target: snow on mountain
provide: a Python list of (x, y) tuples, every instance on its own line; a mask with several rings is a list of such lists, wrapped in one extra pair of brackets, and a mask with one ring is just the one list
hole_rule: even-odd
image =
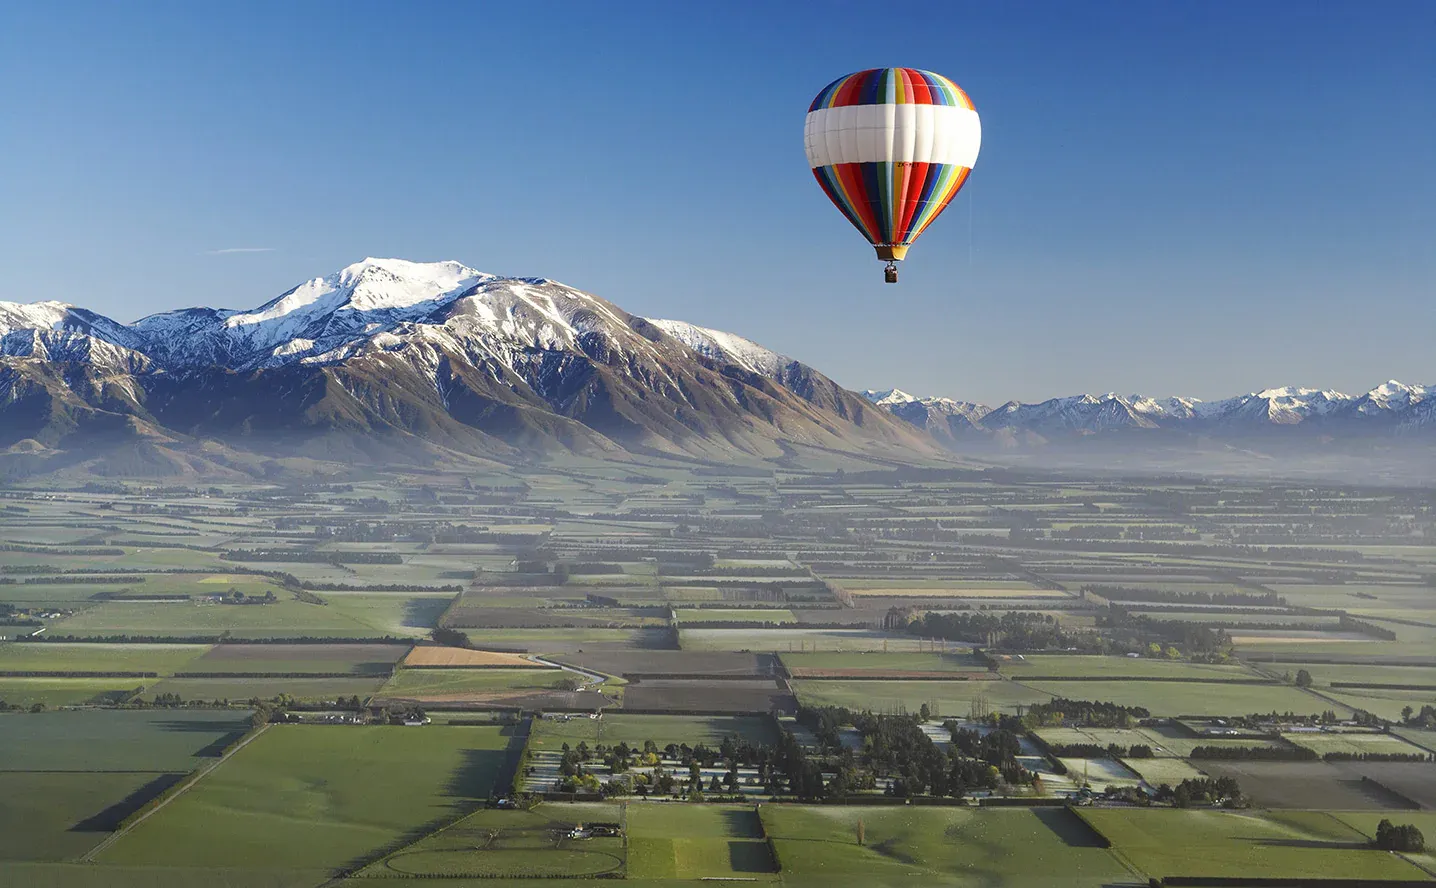
[(18, 330), (45, 329), (56, 329), (62, 326), (69, 315), (70, 305), (57, 301), (47, 301), (28, 304), (5, 302), (0, 302), (0, 336)]
[[(1242, 429), (1319, 422), (1326, 428), (1362, 416), (1383, 416), (1394, 419), (1406, 429), (1417, 415), (1436, 414), (1436, 386), (1410, 386), (1392, 380), (1359, 397), (1335, 391), (1295, 387), (1273, 388), (1215, 401), (1173, 397), (1158, 399), (1140, 395), (1084, 394), (1031, 403), (1013, 401), (969, 419), (982, 428), (1033, 431), (1046, 435), (1057, 433), (1087, 433), (1129, 428)], [(941, 398), (919, 398), (894, 389), (863, 393), (873, 403), (920, 426), (928, 427), (927, 413), (943, 404), (965, 404)], [(913, 405), (925, 405), (925, 411), (918, 412)]]
[(774, 378), (787, 366), (794, 363), (794, 359), (779, 354), (740, 336), (675, 320), (649, 319), (651, 323), (702, 355), (711, 359), (737, 364), (754, 373)]

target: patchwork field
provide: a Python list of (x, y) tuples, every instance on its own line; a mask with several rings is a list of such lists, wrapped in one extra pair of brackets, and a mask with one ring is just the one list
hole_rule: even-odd
[(1244, 762), (1203, 760), (1199, 763), (1202, 770), (1215, 777), (1227, 776), (1237, 779), (1245, 794), (1259, 807), (1273, 809), (1347, 810), (1402, 810), (1410, 806), (1380, 786), (1362, 779), (1360, 772), (1344, 763), (1306, 762)]
[(1040, 677), (1050, 679), (1122, 679), (1126, 678), (1195, 681), (1259, 680), (1263, 677), (1241, 665), (1213, 665), (1142, 657), (1090, 656), (1051, 654), (1029, 654), (1022, 656), (999, 656), (999, 673), (1020, 680), (1026, 680)]
[(994, 711), (1015, 713), (1017, 706), (1049, 701), (1053, 695), (1014, 682), (968, 681), (795, 680), (791, 683), (801, 702), (812, 705), (833, 705), (856, 709), (870, 709), (877, 712), (900, 712), (916, 713), (925, 703), (935, 715), (960, 717), (970, 714), (974, 703), (984, 704)]
[(369, 676), (298, 678), (271, 676), (250, 677), (237, 675), (206, 678), (168, 678), (150, 687), (146, 692), (146, 696), (169, 693), (177, 694), (184, 701), (247, 701), (253, 699), (270, 700), (282, 694), (301, 702), (335, 701), (356, 696), (363, 700), (380, 689), (386, 680), (383, 675)]
[(1310, 749), (1321, 755), (1335, 753), (1356, 755), (1369, 754), (1395, 754), (1399, 755), (1426, 754), (1425, 750), (1417, 747), (1394, 735), (1383, 734), (1322, 732), (1318, 733), (1302, 732), (1282, 735), (1285, 740), (1295, 745)]

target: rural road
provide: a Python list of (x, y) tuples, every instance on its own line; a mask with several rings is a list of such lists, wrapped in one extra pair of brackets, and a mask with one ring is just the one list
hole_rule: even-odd
[(270, 728), (271, 724), (265, 724), (245, 737), (217, 759), (193, 773), (179, 789), (164, 798), (152, 808), (121, 829), (110, 834), (106, 839), (79, 858), (80, 862), (93, 862), (98, 855), (134, 828), (162, 809), (202, 780), (205, 776)]

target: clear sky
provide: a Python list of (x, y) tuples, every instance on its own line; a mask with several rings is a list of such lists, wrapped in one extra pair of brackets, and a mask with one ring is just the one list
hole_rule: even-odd
[[(0, 3), (0, 301), (69, 300), (127, 321), (157, 310), (195, 304), (246, 307), (367, 256), (460, 260), (490, 273), (554, 277), (647, 316), (678, 318), (739, 333), (811, 363), (851, 388), (887, 387), (994, 402), (1109, 390), (1215, 398), (1287, 383), (1362, 391), (1389, 378), (1436, 384), (1436, 4), (1421, 2), (807, 3), (322, 3)], [(898, 286), (885, 286), (871, 249), (825, 199), (806, 168), (800, 132), (810, 98), (837, 75), (887, 64), (935, 69), (964, 86), (983, 117), (984, 147), (968, 187), (912, 250)]]

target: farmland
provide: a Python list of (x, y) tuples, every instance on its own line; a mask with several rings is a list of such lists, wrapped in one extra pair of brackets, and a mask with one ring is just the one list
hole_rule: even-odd
[[(483, 885), (615, 876), (656, 886), (722, 878), (819, 886), (855, 876), (872, 885), (1144, 884), (1149, 877), (1255, 872), (1290, 878), (1359, 873), (1420, 879), (1419, 868), (1366, 848), (1374, 816), (1423, 822), (1436, 801), (1429, 761), (1376, 761), (1436, 750), (1436, 601), (1427, 491), (1164, 479), (1160, 482), (947, 469), (925, 474), (867, 464), (694, 469), (653, 456), (641, 474), (583, 458), (488, 473), (405, 476), (293, 488), (244, 481), (188, 493), (125, 480), (99, 488), (0, 485), (0, 655), (0, 819), (0, 886), (226, 884), (242, 888), (385, 884), (426, 876)], [(1220, 777), (1236, 781), (1236, 799), (1193, 797)], [(593, 824), (618, 824), (622, 835), (584, 833)]]

